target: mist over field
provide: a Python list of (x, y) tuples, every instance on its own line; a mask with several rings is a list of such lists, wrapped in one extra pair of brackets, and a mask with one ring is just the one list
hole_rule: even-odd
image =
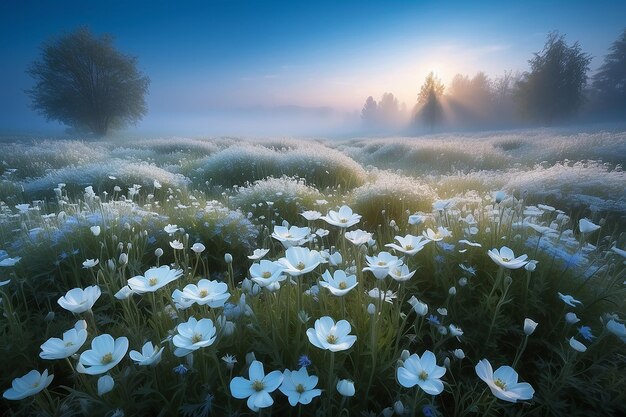
[(0, 3), (0, 382), (0, 415), (27, 416), (349, 416), (626, 416), (626, 76), (626, 5), (610, 1), (497, 4), (490, 2), (232, 1), (142, 2), (29, 1)]

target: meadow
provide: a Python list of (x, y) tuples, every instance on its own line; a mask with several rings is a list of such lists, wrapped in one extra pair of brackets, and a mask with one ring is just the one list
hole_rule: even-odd
[(0, 407), (10, 416), (266, 415), (417, 416), (577, 416), (626, 414), (626, 174), (626, 131), (616, 129), (580, 132), (548, 129), (342, 140), (314, 139), (165, 138), (97, 141), (4, 138), (0, 145), (0, 289), (3, 318), (0, 324)]

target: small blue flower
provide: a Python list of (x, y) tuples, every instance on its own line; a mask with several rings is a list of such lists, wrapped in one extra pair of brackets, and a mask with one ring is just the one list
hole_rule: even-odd
[(579, 327), (579, 334), (585, 339), (589, 341), (593, 341), (591, 340), (595, 338), (593, 335), (589, 326), (581, 326), (583, 327)]
[(437, 416), (437, 412), (435, 408), (434, 407), (430, 405), (427, 405), (422, 408), (422, 413), (423, 413), (425, 417), (435, 417)]
[(429, 323), (435, 325), (439, 325), (441, 324), (437, 316), (431, 314), (427, 319)]
[(173, 372), (174, 372), (180, 375), (185, 375), (189, 370), (182, 364), (179, 365), (173, 368)]
[(301, 367), (307, 367), (311, 365), (312, 363), (312, 362), (307, 355), (301, 355), (299, 358), (298, 362), (298, 366)]

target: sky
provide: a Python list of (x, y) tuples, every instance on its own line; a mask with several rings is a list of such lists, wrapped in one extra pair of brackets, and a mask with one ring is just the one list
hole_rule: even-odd
[(456, 73), (472, 75), (481, 70), (496, 77), (506, 70), (525, 71), (533, 53), (540, 51), (549, 32), (558, 29), (569, 42), (579, 41), (583, 50), (593, 55), (592, 72), (599, 66), (610, 45), (625, 27), (626, 2), (621, 1), (416, 1), (217, 1), (29, 1), (7, 0), (0, 3), (0, 92), (0, 133), (29, 133), (62, 130), (58, 124), (48, 122), (30, 109), (29, 99), (23, 92), (34, 83), (25, 72), (29, 64), (39, 57), (41, 43), (85, 25), (97, 34), (109, 33), (115, 37), (115, 46), (124, 53), (137, 56), (140, 70), (150, 77), (149, 114), (133, 131), (155, 134), (250, 134), (264, 131), (263, 126), (287, 133), (308, 128), (314, 134), (318, 119), (324, 119), (326, 129), (340, 129), (356, 119), (366, 98), (371, 95), (378, 99), (384, 92), (391, 92), (410, 108), (415, 104), (419, 88), (428, 72), (433, 71), (447, 84)]

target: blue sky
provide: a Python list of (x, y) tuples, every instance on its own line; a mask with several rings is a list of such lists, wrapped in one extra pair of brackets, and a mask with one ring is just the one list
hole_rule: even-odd
[(292, 105), (313, 107), (327, 106), (344, 113), (357, 113), (368, 95), (378, 97), (388, 90), (412, 107), (420, 85), (427, 73), (433, 70), (447, 83), (455, 73), (472, 74), (482, 70), (493, 76), (507, 69), (524, 71), (532, 53), (540, 50), (548, 32), (557, 29), (571, 42), (578, 40), (584, 49), (595, 57), (591, 68), (597, 68), (608, 48), (626, 25), (626, 2), (613, 1), (575, 2), (556, 1), (496, 2), (466, 1), (345, 1), (323, 2), (293, 0), (285, 2), (238, 1), (58, 1), (5, 1), (0, 6), (0, 54), (2, 61), (0, 83), (0, 131), (29, 131), (51, 126), (29, 109), (29, 102), (23, 91), (32, 84), (24, 69), (38, 56), (42, 41), (84, 25), (97, 34), (108, 33), (114, 35), (118, 49), (139, 58), (139, 66), (152, 80), (148, 101), (150, 112), (143, 125), (159, 126), (158, 121), (169, 120), (174, 125), (215, 115), (253, 109)]

